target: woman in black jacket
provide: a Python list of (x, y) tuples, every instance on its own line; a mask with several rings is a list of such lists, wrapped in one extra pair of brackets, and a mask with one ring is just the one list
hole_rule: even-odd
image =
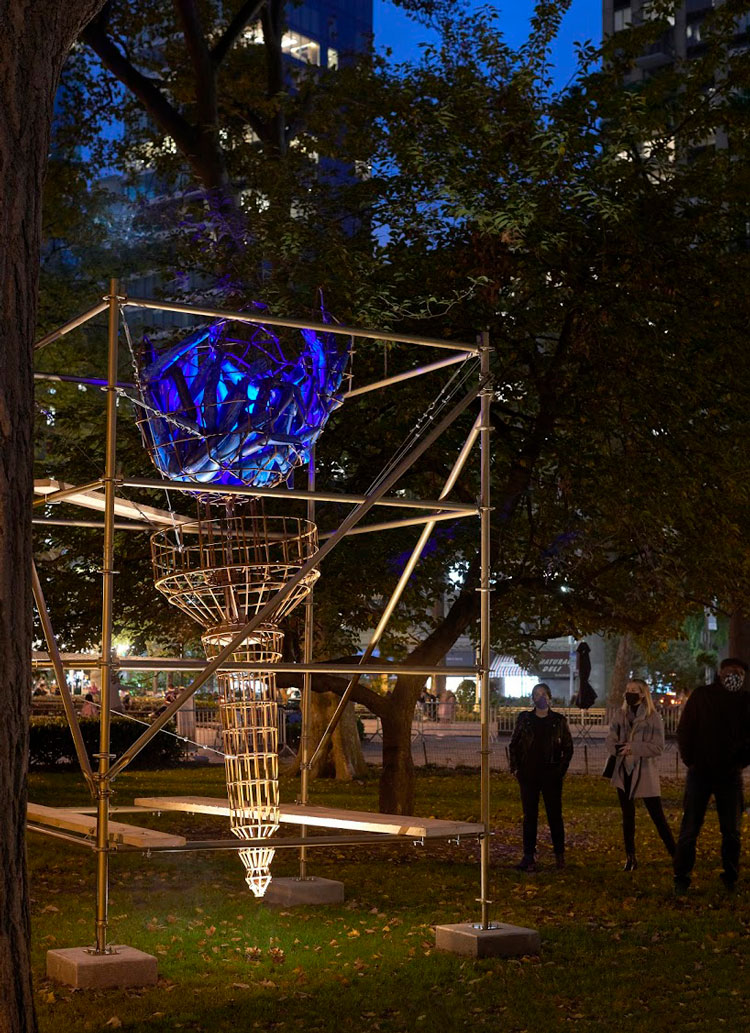
[(562, 791), (563, 779), (573, 754), (572, 739), (565, 716), (550, 709), (551, 693), (547, 684), (539, 683), (532, 690), (533, 710), (519, 714), (509, 747), (510, 769), (518, 778), (523, 812), (523, 857), (518, 866), (519, 870), (530, 872), (536, 869), (535, 862), (539, 799), (540, 793), (544, 801), (557, 867), (564, 868), (564, 827), (562, 815)]

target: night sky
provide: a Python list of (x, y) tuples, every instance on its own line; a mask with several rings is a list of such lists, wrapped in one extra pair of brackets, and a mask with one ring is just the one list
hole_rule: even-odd
[[(553, 55), (556, 68), (555, 82), (562, 87), (575, 70), (574, 42), (589, 40), (598, 43), (601, 37), (602, 7), (601, 0), (572, 0), (571, 6), (565, 17)], [(426, 30), (385, 0), (374, 0), (374, 27), (376, 48), (381, 51), (387, 47), (392, 48), (394, 60), (409, 60), (419, 56), (419, 43), (425, 40)], [(507, 40), (514, 45), (522, 43), (527, 34), (529, 18), (534, 6), (533, 0), (506, 0), (495, 5), (499, 13), (499, 25)], [(472, 0), (471, 6), (484, 6), (477, 0)]]

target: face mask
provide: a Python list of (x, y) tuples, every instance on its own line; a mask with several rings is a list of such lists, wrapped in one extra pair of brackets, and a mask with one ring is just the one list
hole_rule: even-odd
[(722, 683), (727, 690), (731, 692), (739, 691), (743, 686), (745, 680), (743, 675), (737, 672), (732, 671), (722, 675), (721, 678)]
[(549, 706), (549, 702), (545, 694), (539, 694), (541, 695), (534, 700), (535, 707), (540, 710), (546, 710)]
[(633, 692), (626, 692), (625, 695), (625, 699), (628, 705), (632, 707), (636, 707), (640, 701), (640, 694)]

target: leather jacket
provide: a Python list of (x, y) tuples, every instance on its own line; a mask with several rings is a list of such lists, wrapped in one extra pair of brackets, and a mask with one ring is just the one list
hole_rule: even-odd
[(573, 743), (567, 721), (563, 715), (550, 710), (547, 717), (541, 720), (550, 722), (549, 754), (544, 765), (540, 766), (533, 762), (534, 749), (535, 722), (540, 720), (535, 717), (534, 710), (519, 713), (509, 747), (510, 770), (521, 778), (537, 778), (547, 775), (557, 775), (562, 778), (566, 772), (573, 754)]

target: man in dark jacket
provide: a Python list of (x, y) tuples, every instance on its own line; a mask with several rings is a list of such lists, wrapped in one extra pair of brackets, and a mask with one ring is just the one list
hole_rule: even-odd
[(726, 888), (732, 891), (739, 875), (740, 831), (742, 808), (742, 769), (750, 760), (747, 749), (750, 742), (750, 694), (744, 689), (748, 665), (740, 659), (728, 658), (721, 663), (718, 677), (711, 684), (697, 687), (686, 701), (677, 732), (680, 755), (688, 769), (683, 802), (683, 816), (674, 859), (675, 892), (682, 893), (687, 891), (695, 861), (696, 845), (710, 798), (714, 796), (722, 838), (721, 855), (723, 870), (720, 877)]
[(563, 779), (573, 754), (572, 739), (565, 716), (550, 710), (551, 695), (549, 687), (544, 683), (538, 683), (532, 690), (533, 710), (519, 714), (509, 747), (510, 769), (518, 778), (523, 811), (523, 858), (517, 867), (523, 871), (534, 871), (540, 794), (544, 801), (557, 867), (564, 867), (564, 825), (562, 815), (562, 791)]

